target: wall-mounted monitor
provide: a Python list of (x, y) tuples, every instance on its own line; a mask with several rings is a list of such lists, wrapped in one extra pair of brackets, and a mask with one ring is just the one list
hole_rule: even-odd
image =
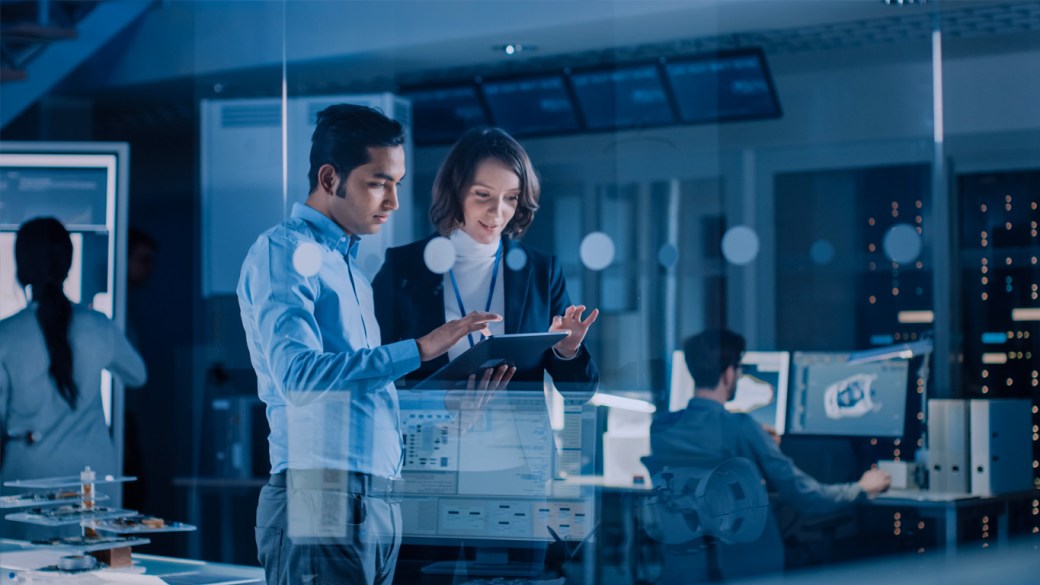
[(474, 127), (488, 125), (488, 117), (473, 84), (451, 87), (435, 88), (404, 92), (403, 96), (412, 101), (413, 141), (418, 145), (450, 144), (457, 140), (464, 132)]
[(74, 260), (65, 287), (66, 294), (75, 302), (84, 304), (114, 318), (112, 297), (117, 291), (116, 254), (116, 232), (118, 169), (124, 162), (121, 145), (112, 146), (106, 153), (104, 144), (88, 147), (73, 143), (10, 143), (0, 154), (0, 265), (0, 318), (9, 316), (25, 306), (26, 300), (14, 272), (14, 236), (20, 225), (30, 219), (49, 216), (60, 220), (69, 231), (74, 245)]
[(669, 125), (675, 123), (675, 117), (658, 68), (654, 63), (635, 66), (624, 66), (615, 68), (580, 71), (571, 74), (571, 81), (578, 104), (588, 129), (595, 130)]
[(848, 353), (822, 353), (794, 352), (793, 371), (788, 400), (787, 434), (880, 437), (903, 437), (905, 429), (905, 418), (909, 379), (909, 361), (904, 359), (891, 359), (866, 363), (848, 364)]
[(528, 78), (488, 81), (481, 85), (483, 93), (494, 123), (515, 136), (528, 136), (544, 134), (573, 132), (580, 127), (575, 109), (561, 74)]
[(664, 68), (679, 111), (681, 121), (685, 123), (704, 123), (780, 117), (781, 109), (764, 55), (760, 49), (749, 49), (678, 59), (665, 63)]

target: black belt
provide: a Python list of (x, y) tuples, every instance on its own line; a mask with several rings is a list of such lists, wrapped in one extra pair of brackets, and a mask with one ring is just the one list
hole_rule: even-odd
[[(401, 492), (404, 481), (400, 478), (389, 478), (356, 472), (337, 470), (295, 470), (291, 471), (291, 480), (293, 488), (338, 491), (376, 497), (390, 497)], [(281, 471), (270, 476), (269, 485), (281, 488), (289, 487), (290, 478), (286, 471)]]

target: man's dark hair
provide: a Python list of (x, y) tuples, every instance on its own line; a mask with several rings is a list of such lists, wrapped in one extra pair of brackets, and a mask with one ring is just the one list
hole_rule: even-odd
[(697, 388), (712, 388), (717, 385), (723, 372), (731, 366), (739, 365), (746, 347), (746, 342), (744, 337), (732, 331), (724, 329), (710, 329), (684, 340), (683, 347), (686, 364), (695, 382)]
[(477, 166), (486, 159), (496, 159), (519, 176), (520, 192), (515, 214), (502, 232), (509, 238), (519, 237), (529, 227), (539, 206), (540, 187), (538, 178), (527, 154), (521, 145), (505, 131), (497, 128), (475, 128), (466, 132), (453, 147), (442, 164), (434, 181), (430, 219), (441, 235), (447, 236), (464, 222), (463, 206), (464, 191), (472, 184)]
[(317, 114), (317, 123), (312, 138), (310, 157), (310, 169), (308, 175), (311, 193), (318, 187), (318, 171), (323, 164), (330, 164), (335, 168), (342, 183), (354, 169), (369, 162), (370, 158), (367, 148), (394, 147), (404, 144), (404, 132), (400, 123), (387, 117), (379, 111), (370, 107), (348, 104), (338, 104), (326, 108)]

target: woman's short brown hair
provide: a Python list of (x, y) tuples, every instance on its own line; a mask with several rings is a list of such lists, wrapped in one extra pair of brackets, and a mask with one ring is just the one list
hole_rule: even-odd
[(522, 146), (506, 132), (497, 128), (475, 128), (466, 132), (455, 144), (440, 167), (433, 186), (430, 219), (441, 235), (447, 236), (464, 222), (462, 201), (466, 190), (473, 181), (477, 166), (486, 159), (493, 158), (503, 163), (520, 178), (520, 192), (515, 215), (502, 231), (508, 238), (517, 238), (529, 227), (539, 206), (540, 184), (529, 158)]

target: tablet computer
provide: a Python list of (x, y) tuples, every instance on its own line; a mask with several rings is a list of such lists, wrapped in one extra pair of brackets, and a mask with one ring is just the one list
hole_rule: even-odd
[(514, 366), (519, 370), (526, 370), (541, 366), (543, 353), (568, 335), (567, 331), (537, 333), (511, 334), (487, 337), (413, 387), (413, 389), (445, 389), (453, 386), (458, 382), (466, 382), (471, 374), (481, 375), (484, 370), (504, 364)]

